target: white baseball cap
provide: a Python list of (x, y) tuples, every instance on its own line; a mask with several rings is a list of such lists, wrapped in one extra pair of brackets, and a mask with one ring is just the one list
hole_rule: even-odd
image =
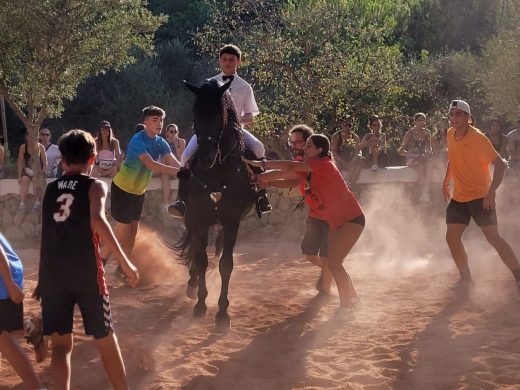
[(466, 101), (460, 100), (453, 100), (450, 105), (449, 107), (449, 111), (454, 108), (458, 108), (463, 111), (470, 115), (471, 115), (470, 107), (468, 103)]

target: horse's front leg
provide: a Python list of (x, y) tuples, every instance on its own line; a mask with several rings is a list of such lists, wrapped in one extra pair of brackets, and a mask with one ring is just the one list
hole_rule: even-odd
[(187, 296), (191, 299), (195, 299), (197, 298), (198, 286), (198, 273), (196, 263), (195, 261), (192, 261), (189, 268), (189, 273), (190, 277), (187, 284), (186, 292)]
[(208, 294), (208, 291), (206, 285), (206, 272), (208, 265), (208, 259), (206, 250), (208, 238), (206, 229), (206, 234), (201, 236), (197, 241), (195, 253), (195, 261), (196, 269), (198, 273), (198, 289), (197, 296), (198, 300), (193, 310), (195, 317), (205, 317), (207, 309), (206, 305), (205, 300)]
[(227, 312), (228, 306), (229, 306), (228, 293), (230, 277), (233, 269), (233, 253), (238, 233), (239, 221), (234, 222), (230, 222), (223, 224), (223, 253), (219, 263), (219, 269), (222, 281), (221, 286), (221, 293), (218, 301), (219, 309), (216, 315), (216, 328), (219, 330), (227, 330), (230, 326), (230, 318)]

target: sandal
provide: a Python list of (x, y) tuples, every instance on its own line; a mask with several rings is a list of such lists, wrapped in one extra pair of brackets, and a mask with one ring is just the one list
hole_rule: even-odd
[(43, 335), (43, 330), (42, 321), (40, 317), (34, 317), (29, 320), (26, 320), (24, 324), (25, 333), (25, 337), (28, 343), (33, 345), (35, 353), (37, 363), (43, 362), (47, 356), (47, 343)]

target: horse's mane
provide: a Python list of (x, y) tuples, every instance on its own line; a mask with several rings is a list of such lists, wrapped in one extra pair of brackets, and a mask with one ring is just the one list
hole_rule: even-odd
[(223, 104), (222, 106), (224, 122), (224, 129), (228, 128), (229, 130), (233, 132), (237, 140), (240, 149), (243, 153), (244, 146), (243, 139), (239, 117), (234, 103), (232, 97), (230, 93), (226, 91), (223, 96)]

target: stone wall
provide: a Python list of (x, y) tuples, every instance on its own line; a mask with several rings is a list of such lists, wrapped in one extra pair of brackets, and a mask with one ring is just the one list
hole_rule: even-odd
[[(259, 220), (253, 209), (244, 219), (240, 229), (240, 238), (252, 234), (257, 234), (262, 237), (266, 235), (275, 235), (281, 238), (288, 239), (299, 238), (303, 230), (303, 221), (307, 212), (301, 207), (297, 207), (301, 198), (287, 195), (287, 190), (271, 189), (269, 195), (275, 211)], [(40, 210), (33, 210), (34, 196), (30, 194), (27, 199), (27, 212), (19, 211), (19, 195), (13, 192), (0, 195), (0, 230), (9, 240), (19, 240), (39, 238), (41, 230), (41, 217)], [(161, 209), (162, 195), (159, 183), (154, 181), (151, 189), (147, 191), (143, 211), (142, 222), (154, 229), (166, 234), (168, 230), (175, 229), (181, 221), (172, 217)], [(11, 185), (6, 180), (2, 180), (3, 188), (6, 192), (6, 185)], [(173, 189), (172, 199), (176, 197), (176, 189)], [(107, 209), (111, 204), (107, 202)]]
[(2, 232), (9, 240), (20, 240), (39, 237), (41, 230), (41, 219), (39, 210), (32, 210), (32, 206), (34, 202), (33, 197), (29, 196), (27, 204), (29, 212), (23, 212), (19, 210), (19, 198), (18, 194), (8, 194), (0, 196), (0, 228)]
[[(277, 189), (270, 189), (270, 198), (274, 208), (274, 212), (259, 219), (253, 209), (245, 218), (241, 225), (239, 237), (251, 236), (258, 237), (273, 236), (288, 240), (301, 238), (304, 227), (304, 221), (307, 212), (306, 207), (297, 207), (301, 200), (298, 189), (292, 191)], [(27, 212), (18, 211), (19, 199), (18, 191), (19, 187), (17, 181), (13, 179), (0, 180), (0, 229), (9, 239), (20, 240), (39, 237), (41, 230), (40, 211), (31, 209), (35, 198), (30, 194), (27, 201)], [(161, 204), (162, 200), (160, 178), (152, 178), (145, 199), (142, 222), (154, 229), (167, 234), (169, 229), (174, 229), (181, 222), (162, 211)], [(397, 183), (403, 183), (413, 186), (417, 178), (415, 170), (405, 167), (389, 167), (373, 172), (364, 169), (355, 187), (356, 193), (361, 194), (365, 188), (374, 184)], [(172, 198), (176, 197), (177, 180), (171, 180)], [(442, 176), (439, 172), (436, 176), (437, 181), (442, 180)], [(110, 189), (110, 180), (104, 179), (108, 186)]]

